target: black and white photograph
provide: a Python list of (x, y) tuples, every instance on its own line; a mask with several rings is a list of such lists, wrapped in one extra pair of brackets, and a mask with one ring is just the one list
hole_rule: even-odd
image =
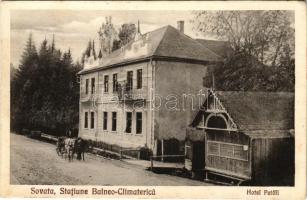
[[(214, 9), (164, 9), (158, 10), (138, 9), (104, 9), (100, 7), (96, 9), (10, 9), (9, 102), (9, 185), (32, 186), (28, 193), (32, 195), (65, 195), (69, 196), (96, 195), (136, 195), (130, 197), (153, 198), (157, 194), (156, 186), (195, 186), (208, 189), (217, 187), (234, 188), (245, 188), (244, 195), (252, 197), (259, 196), (280, 198), (279, 186), (297, 188), (297, 169), (296, 156), (301, 153), (296, 150), (297, 138), (296, 123), (297, 102), (307, 104), (297, 99), (298, 82), (296, 72), (297, 47), (295, 10), (291, 9)], [(42, 189), (38, 186), (61, 186), (58, 190)], [(123, 186), (112, 191), (107, 188), (113, 186)], [(83, 188), (77, 186), (96, 186)], [(272, 186), (276, 189), (265, 189)]]

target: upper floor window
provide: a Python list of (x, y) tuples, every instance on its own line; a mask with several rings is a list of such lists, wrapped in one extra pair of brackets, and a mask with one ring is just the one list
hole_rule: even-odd
[(142, 132), (142, 112), (137, 112), (136, 115), (136, 134), (141, 134)]
[(117, 113), (116, 112), (112, 112), (112, 131), (116, 131), (117, 127)]
[(104, 77), (104, 92), (108, 92), (109, 86), (109, 77), (110, 76), (106, 75)]
[(91, 81), (91, 93), (94, 94), (95, 92), (95, 78), (92, 78)]
[(117, 92), (118, 91), (118, 87), (117, 74), (113, 74), (113, 92)]
[(142, 87), (142, 69), (138, 69), (137, 72), (137, 89), (141, 89)]
[(126, 89), (127, 91), (132, 90), (133, 86), (133, 71), (128, 71), (127, 74), (127, 87), (126, 85), (127, 88)]
[(88, 94), (89, 83), (89, 79), (86, 79), (85, 88), (85, 93)]
[(127, 133), (131, 133), (132, 119), (132, 112), (127, 112), (126, 115), (126, 127), (125, 132)]
[(107, 112), (103, 112), (103, 130), (107, 130), (108, 117), (108, 113)]
[(83, 113), (85, 114), (84, 117), (84, 128), (88, 128), (88, 112)]
[(93, 129), (94, 127), (94, 123), (95, 117), (94, 112), (91, 112), (91, 121), (90, 128)]

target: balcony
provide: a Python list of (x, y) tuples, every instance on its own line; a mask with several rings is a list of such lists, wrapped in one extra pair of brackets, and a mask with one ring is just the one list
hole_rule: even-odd
[(90, 90), (87, 95), (84, 90), (80, 95), (80, 102), (84, 103), (87, 102), (94, 102), (98, 103), (114, 101), (118, 101), (123, 102), (123, 101), (127, 102), (136, 101), (142, 101), (146, 100), (148, 95), (148, 91), (146, 85), (142, 85), (142, 88), (139, 89), (135, 87), (132, 87), (125, 82), (127, 81), (119, 81), (117, 85), (117, 90), (113, 92), (113, 87), (109, 87), (109, 91), (108, 92), (104, 92), (104, 85), (100, 85), (99, 89), (100, 88), (103, 88), (98, 91), (98, 90), (93, 93), (92, 94)]
[(147, 95), (147, 91), (144, 87), (144, 86), (140, 89), (135, 88), (133, 87), (125, 81), (121, 81), (123, 82), (118, 82), (118, 88), (117, 93), (119, 102), (120, 101), (135, 101), (146, 100)]

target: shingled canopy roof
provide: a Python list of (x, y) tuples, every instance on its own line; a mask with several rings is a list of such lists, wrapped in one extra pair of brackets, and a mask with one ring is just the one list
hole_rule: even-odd
[(228, 91), (216, 91), (217, 96), (229, 114), (230, 114), (234, 121), (238, 126), (240, 130), (288, 130), (294, 128), (294, 94), (286, 92), (250, 92)]
[(147, 33), (143, 35), (136, 41), (132, 41), (125, 46), (113, 52), (106, 57), (102, 58), (102, 62), (99, 66), (88, 69), (85, 69), (80, 72), (80, 74), (88, 72), (99, 69), (107, 68), (116, 65), (138, 61), (146, 59), (153, 57), (166, 58), (176, 58), (193, 60), (203, 62), (214, 62), (222, 60), (222, 57), (212, 51), (211, 50), (195, 40), (177, 30), (177, 29), (171, 26), (166, 26)]
[[(287, 134), (291, 134), (288, 131), (294, 129), (294, 93), (284, 92), (254, 92), (232, 91), (213, 91), (222, 104), (226, 111), (230, 116), (238, 127), (238, 131), (242, 131), (248, 135), (267, 135), (267, 133), (260, 131), (276, 130), (274, 131), (269, 131), (269, 135), (270, 134), (276, 135), (281, 134), (282, 130), (287, 130)], [(204, 111), (200, 110), (195, 116), (192, 123), (192, 126), (196, 126), (199, 122), (200, 118)], [(206, 100), (204, 104), (206, 106)]]

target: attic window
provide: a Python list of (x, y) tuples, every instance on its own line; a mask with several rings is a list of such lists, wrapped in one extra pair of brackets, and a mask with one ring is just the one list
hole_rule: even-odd
[(205, 127), (212, 128), (227, 129), (227, 124), (224, 118), (220, 116), (211, 116), (207, 121), (207, 126)]

